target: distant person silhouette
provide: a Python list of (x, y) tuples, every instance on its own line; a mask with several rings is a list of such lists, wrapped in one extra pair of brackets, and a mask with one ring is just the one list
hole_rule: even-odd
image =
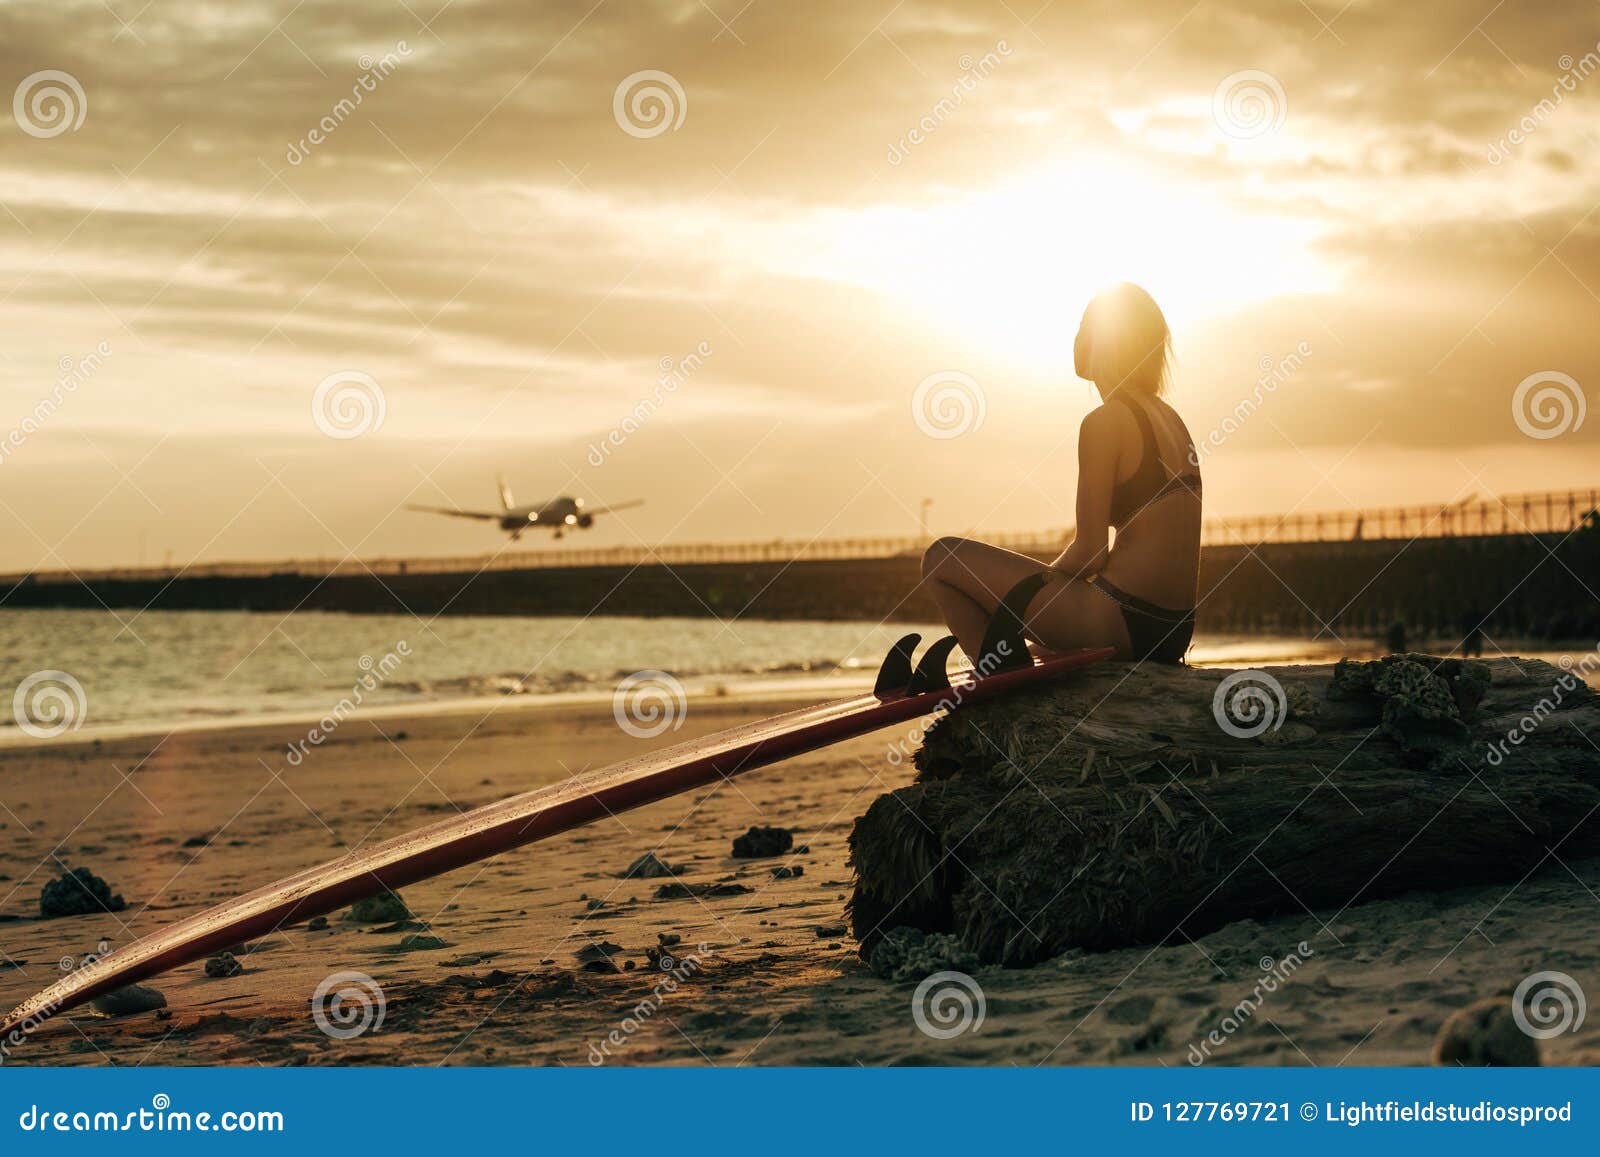
[[(1043, 585), (1018, 612), (1029, 638), (1048, 649), (1112, 646), (1119, 657), (1179, 664), (1192, 641), (1198, 577), (1202, 505), (1198, 458), (1184, 422), (1163, 399), (1172, 347), (1167, 322), (1151, 295), (1136, 285), (1122, 282), (1095, 295), (1083, 314), (1074, 349), (1076, 373), (1095, 384), (1102, 403), (1083, 420), (1079, 432), (1075, 538), (1044, 572)], [(946, 536), (932, 543), (922, 562), (925, 582), (967, 655), (977, 664), (988, 621), (1007, 592), (1042, 571), (1036, 559), (973, 540)]]

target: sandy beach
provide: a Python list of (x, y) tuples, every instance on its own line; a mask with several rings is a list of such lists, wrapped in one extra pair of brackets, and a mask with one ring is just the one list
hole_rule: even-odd
[[(910, 780), (910, 769), (886, 761), (888, 731), (747, 775), (718, 789), (662, 802), (404, 890), (414, 921), (360, 925), (333, 915), (324, 930), (300, 925), (251, 945), (238, 975), (209, 978), (200, 962), (148, 981), (166, 997), (166, 1009), (110, 1019), (81, 1010), (58, 1018), (9, 1051), (8, 1064), (210, 1065), (969, 1064), (1185, 1064), (1264, 974), (1294, 952), (1299, 966), (1261, 1008), (1207, 1051), (1215, 1064), (1423, 1064), (1446, 1016), (1547, 966), (1593, 977), (1600, 958), (1588, 929), (1600, 883), (1600, 860), (1555, 864), (1519, 884), (1412, 895), (1352, 908), (1324, 929), (1327, 913), (1236, 923), (1192, 943), (1064, 956), (1027, 970), (981, 969), (982, 1026), (946, 1040), (924, 1033), (913, 1016), (913, 986), (875, 978), (844, 931), (849, 827), (875, 797)], [(305, 725), (280, 723), (0, 750), (0, 1002), (8, 1007), (60, 977), (60, 962), (110, 948), (342, 851), (635, 753), (777, 711), (781, 702), (693, 699), (681, 730), (645, 741), (621, 733), (606, 706), (522, 707), (352, 721), (298, 767), (284, 756)], [(311, 1015), (313, 992), (337, 973), (361, 973), (381, 990), (382, 1021), (347, 1039), (327, 1035)], [(39, 891), (50, 877), (82, 865), (103, 877), (129, 904), (117, 914), (39, 919)], [(727, 894), (656, 899), (662, 880), (619, 878), (646, 851), (683, 868), (677, 882), (728, 885)], [(792, 829), (795, 849), (777, 858), (734, 859), (731, 841), (755, 824)], [(1544, 1043), (1546, 1064), (1600, 1063), (1600, 1026)], [(617, 972), (585, 969), (580, 951), (608, 944)]]

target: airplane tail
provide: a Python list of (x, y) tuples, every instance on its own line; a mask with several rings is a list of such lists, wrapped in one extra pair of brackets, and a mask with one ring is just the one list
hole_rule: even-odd
[(509, 510), (514, 506), (514, 501), (512, 493), (503, 475), (497, 478), (499, 494), (503, 509)]

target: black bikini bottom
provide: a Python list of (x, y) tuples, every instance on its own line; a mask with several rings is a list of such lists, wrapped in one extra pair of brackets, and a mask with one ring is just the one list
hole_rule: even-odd
[(1085, 582), (1119, 606), (1122, 613), (1135, 659), (1171, 664), (1180, 664), (1192, 640), (1195, 622), (1193, 610), (1179, 611), (1164, 608), (1126, 593), (1098, 574)]

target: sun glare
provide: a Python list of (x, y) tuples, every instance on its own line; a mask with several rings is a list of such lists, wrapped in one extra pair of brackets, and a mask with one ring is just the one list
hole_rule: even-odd
[(1317, 230), (1307, 222), (1233, 210), (1200, 191), (1157, 180), (1099, 160), (1083, 160), (1014, 178), (983, 191), (920, 206), (881, 206), (831, 219), (813, 272), (881, 292), (943, 334), (959, 334), (995, 356), (1034, 370), (1058, 369), (1067, 359), (1079, 312), (1098, 288), (1121, 279), (1139, 282), (1157, 298), (1175, 329), (1280, 294), (1328, 289), (1334, 278), (1309, 249)]

